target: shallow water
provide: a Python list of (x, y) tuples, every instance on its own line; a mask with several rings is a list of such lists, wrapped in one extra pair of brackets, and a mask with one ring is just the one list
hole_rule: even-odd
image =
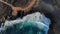
[(25, 16), (21, 19), (19, 18), (15, 20), (7, 21), (9, 20), (6, 21), (4, 26), (1, 25), (0, 30), (0, 34), (47, 34), (49, 29), (49, 26), (51, 23), (50, 19), (46, 17), (42, 14), (38, 13), (40, 12), (35, 12), (37, 13), (30, 14), (26, 16)]

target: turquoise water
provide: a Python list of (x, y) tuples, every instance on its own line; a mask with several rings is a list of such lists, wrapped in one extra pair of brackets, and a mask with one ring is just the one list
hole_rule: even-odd
[(49, 26), (51, 23), (50, 19), (46, 17), (42, 14), (39, 13), (39, 12), (35, 12), (37, 13), (30, 14), (26, 16), (21, 19), (19, 18), (15, 20), (11, 21), (9, 21), (7, 20), (4, 26), (0, 27), (0, 34), (48, 34)]

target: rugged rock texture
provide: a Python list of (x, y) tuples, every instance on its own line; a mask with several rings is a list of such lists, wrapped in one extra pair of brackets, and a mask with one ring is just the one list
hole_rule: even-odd
[(32, 0), (4, 0), (5, 2), (9, 3), (14, 6), (17, 7), (26, 6), (28, 3), (29, 2)]
[(52, 24), (52, 28), (50, 30), (52, 31), (53, 29), (53, 32), (49, 32), (53, 34), (54, 31), (54, 34), (60, 34), (60, 0), (47, 0), (49, 1), (45, 0), (43, 1), (49, 4), (51, 4), (55, 7), (55, 11), (51, 14), (55, 14), (53, 16), (53, 20), (56, 22)]
[[(1, 17), (0, 18), (1, 20), (0, 21), (3, 22), (2, 20), (6, 21), (4, 20), (7, 18), (8, 19), (12, 17), (12, 16), (16, 17), (18, 12), (22, 11), (22, 12), (26, 13), (24, 12), (28, 13), (26, 12), (29, 11), (35, 3), (37, 1), (35, 0), (9, 0), (11, 1), (7, 0), (0, 0), (0, 6), (1, 4), (0, 8), (1, 7), (0, 11), (2, 11), (0, 13)], [(24, 3), (23, 4), (23, 2), (24, 2)], [(22, 14), (21, 13), (21, 15), (22, 15)]]
[(7, 17), (10, 17), (13, 10), (12, 11), (11, 7), (1, 2), (0, 3), (0, 22), (4, 22), (6, 17), (7, 20)]

